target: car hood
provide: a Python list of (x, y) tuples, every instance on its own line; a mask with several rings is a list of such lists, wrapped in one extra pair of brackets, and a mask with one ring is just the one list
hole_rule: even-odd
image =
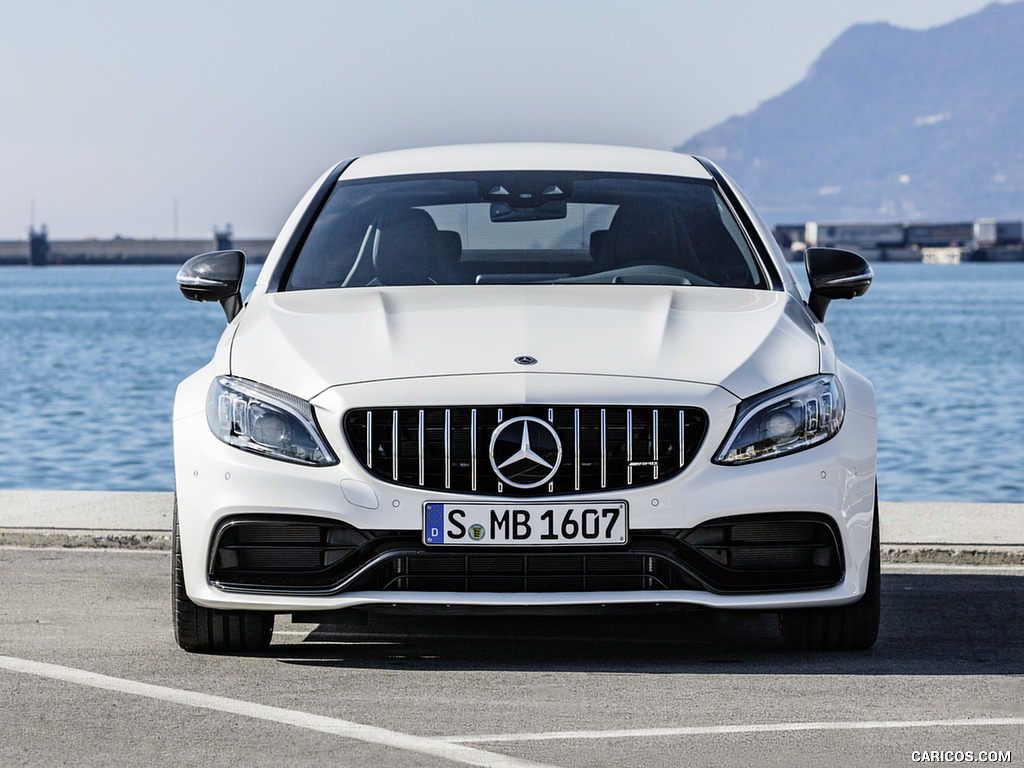
[[(444, 286), (343, 289), (275, 293), (255, 296), (238, 318), (230, 355), (232, 375), (258, 380), (308, 400), (331, 386), (405, 378), (504, 373), (571, 374), (654, 378), (720, 385), (741, 398), (818, 372), (820, 355), (816, 330), (801, 304), (784, 292), (699, 287), (550, 285), (546, 286)], [(526, 367), (515, 362), (517, 356), (535, 357), (537, 363)]]

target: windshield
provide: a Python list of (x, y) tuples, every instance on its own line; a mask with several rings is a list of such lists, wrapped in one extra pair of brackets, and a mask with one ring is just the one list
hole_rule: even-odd
[(653, 284), (765, 288), (765, 281), (738, 224), (710, 182), (661, 177), (593, 173), (495, 171), (338, 182), (310, 230), (286, 277), (285, 290), (392, 285), (555, 283)]

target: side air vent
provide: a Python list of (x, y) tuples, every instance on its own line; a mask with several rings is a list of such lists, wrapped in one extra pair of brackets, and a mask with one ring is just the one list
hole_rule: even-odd
[(371, 536), (343, 523), (317, 518), (286, 518), (255, 516), (230, 518), (221, 523), (214, 535), (209, 571), (211, 580), (221, 586), (296, 588), (325, 587), (336, 583), (346, 561), (358, 550), (372, 540)]
[(841, 580), (844, 570), (840, 538), (832, 521), (824, 515), (792, 513), (772, 513), (714, 520), (687, 532), (682, 541), (693, 549), (685, 558), (715, 588), (726, 591), (757, 586), (764, 589), (786, 589), (828, 587)]

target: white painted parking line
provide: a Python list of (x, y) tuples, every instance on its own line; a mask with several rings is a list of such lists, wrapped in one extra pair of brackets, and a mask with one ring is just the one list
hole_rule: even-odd
[(957, 564), (921, 562), (919, 563), (882, 563), (882, 574), (920, 573), (926, 572), (930, 575), (948, 574), (989, 575), (1011, 575), (1024, 578), (1024, 565), (1018, 564), (991, 565), (979, 564)]
[(0, 655), (0, 669), (85, 686), (187, 706), (217, 711), (335, 735), (351, 739), (436, 757), (467, 765), (497, 768), (551, 768), (539, 763), (493, 753), (433, 738), (427, 738), (329, 717), (223, 697), (149, 684), (108, 676), (68, 667)]
[(443, 737), (444, 741), (451, 743), (492, 743), (561, 740), (611, 739), (740, 734), (755, 734), (802, 731), (845, 731), (895, 729), (914, 729), (968, 727), (1024, 727), (1024, 718), (965, 718), (952, 720), (894, 721), (813, 722), (719, 725), (715, 726), (593, 731), (571, 731)]

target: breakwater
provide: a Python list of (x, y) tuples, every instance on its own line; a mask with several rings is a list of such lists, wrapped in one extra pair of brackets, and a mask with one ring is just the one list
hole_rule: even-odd
[[(140, 239), (119, 237), (111, 239), (47, 240), (34, 246), (31, 240), (0, 241), (0, 266), (116, 265), (181, 264), (193, 256), (208, 251), (235, 248), (244, 251), (249, 263), (260, 264), (265, 260), (273, 244), (273, 239), (186, 239)], [(872, 243), (837, 243), (828, 244), (857, 251), (870, 261), (920, 262), (929, 263), (958, 263), (970, 261), (999, 262), (1024, 262), (1024, 245), (1006, 245), (980, 247), (970, 244), (935, 247), (879, 245)], [(790, 234), (777, 233), (777, 239), (787, 247), (787, 256), (794, 261), (802, 260), (805, 243), (797, 242), (795, 248)]]
[(37, 266), (60, 265), (181, 264), (193, 256), (208, 251), (235, 248), (244, 251), (250, 263), (261, 263), (267, 258), (274, 239), (259, 239), (233, 238), (220, 233), (206, 239), (141, 239), (117, 237), (110, 239), (50, 240), (42, 233), (34, 233), (26, 240), (0, 241), (0, 266), (24, 265), (31, 264)]
[(855, 251), (871, 261), (958, 264), (964, 262), (1024, 262), (1024, 220), (998, 221), (991, 218), (973, 221), (930, 223), (865, 223), (843, 222), (836, 223), (814, 222), (775, 225), (772, 230), (774, 237), (789, 259), (795, 261), (802, 260), (806, 247), (833, 247)]

